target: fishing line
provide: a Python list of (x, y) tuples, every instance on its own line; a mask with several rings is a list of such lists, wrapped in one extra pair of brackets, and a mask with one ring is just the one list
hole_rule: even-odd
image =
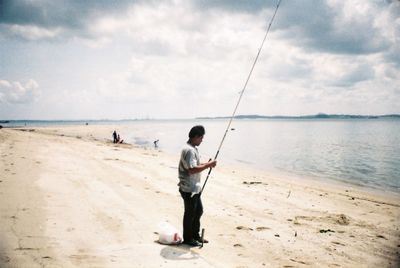
[[(252, 66), (246, 80), (242, 90), (241, 89), (240, 95), (228, 124), (222, 139), (217, 150), (214, 160), (216, 160), (218, 156), (221, 149), (223, 143), (226, 137), (232, 122), (242, 98), (243, 95), (246, 89), (248, 83), (253, 72), (255, 66), (257, 62), (262, 49), (267, 37), (271, 27), (273, 21), (276, 15), (281, 2), (281, 0), (279, 0), (277, 4), (273, 15), (267, 29), (261, 44)], [(210, 168), (207, 175), (206, 179), (200, 192), (201, 195), (203, 192), (210, 175), (211, 174), (212, 168)]]

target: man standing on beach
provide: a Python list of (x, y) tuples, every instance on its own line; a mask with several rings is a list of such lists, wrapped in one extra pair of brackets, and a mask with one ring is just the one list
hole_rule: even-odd
[(112, 135), (113, 135), (113, 143), (117, 143), (117, 134), (115, 130), (114, 131)]
[(199, 234), (200, 230), (200, 219), (203, 213), (203, 208), (201, 198), (201, 183), (200, 185), (201, 172), (206, 169), (215, 167), (217, 162), (215, 160), (204, 163), (200, 163), (200, 158), (198, 150), (196, 147), (200, 145), (205, 134), (204, 126), (198, 125), (192, 128), (189, 133), (189, 140), (182, 150), (179, 165), (179, 191), (184, 201), (183, 233), (183, 243), (193, 246), (199, 246), (203, 243), (207, 243), (208, 241), (201, 241), (201, 238)]

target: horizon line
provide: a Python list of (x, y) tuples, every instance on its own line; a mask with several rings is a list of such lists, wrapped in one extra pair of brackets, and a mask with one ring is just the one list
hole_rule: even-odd
[[(86, 118), (80, 119), (0, 119), (0, 123), (4, 123), (14, 121), (61, 121), (59, 122), (89, 121), (87, 122), (94, 121), (140, 121), (163, 120), (182, 120), (205, 119), (220, 119), (229, 118), (232, 116), (198, 116), (191, 118), (155, 118), (157, 117), (151, 118), (152, 117), (144, 118), (132, 118), (112, 119), (108, 118), (96, 119), (90, 119)], [(270, 115), (250, 114), (246, 114), (236, 115), (233, 117), (237, 119), (244, 118), (272, 118), (313, 118), (313, 117), (322, 119), (325, 117), (366, 117), (400, 117), (400, 113), (376, 114), (340, 114), (336, 113), (334, 114), (320, 113), (315, 114), (291, 115)]]

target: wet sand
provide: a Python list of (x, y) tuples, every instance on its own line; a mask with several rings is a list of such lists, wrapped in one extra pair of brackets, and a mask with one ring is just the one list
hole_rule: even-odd
[(400, 267), (400, 195), (374, 191), (349, 185), (331, 184), (296, 178), (283, 178), (257, 170), (252, 170), (242, 166), (228, 166), (221, 162), (213, 172), (203, 196), (204, 213), (202, 223), (207, 238), (211, 242), (200, 249), (183, 246), (168, 246), (157, 243), (158, 224), (164, 220), (181, 229), (183, 203), (177, 189), (177, 168), (178, 157), (153, 149), (147, 149), (125, 144), (113, 144), (111, 140), (112, 126), (62, 126), (44, 128), (0, 129), (0, 267), (246, 267)]

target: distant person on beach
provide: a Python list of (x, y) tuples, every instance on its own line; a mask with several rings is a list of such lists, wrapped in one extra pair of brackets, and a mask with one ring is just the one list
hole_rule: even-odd
[(157, 148), (158, 148), (158, 144), (159, 140), (158, 139), (153, 142), (154, 143), (154, 147)]
[(183, 232), (183, 243), (192, 246), (200, 246), (202, 242), (207, 243), (207, 240), (201, 241), (200, 230), (200, 219), (203, 213), (203, 208), (201, 198), (201, 186), (200, 182), (201, 176), (201, 172), (209, 168), (214, 168), (217, 162), (215, 160), (205, 163), (201, 163), (199, 153), (197, 147), (201, 144), (206, 131), (203, 126), (197, 125), (192, 128), (189, 133), (189, 139), (181, 152), (178, 173), (179, 171), (179, 191), (183, 199), (184, 203)]
[(113, 135), (113, 143), (117, 143), (117, 134), (115, 130), (114, 131), (112, 135)]
[(121, 143), (122, 145), (123, 141), (123, 139), (122, 141), (119, 134), (117, 134), (117, 143)]

